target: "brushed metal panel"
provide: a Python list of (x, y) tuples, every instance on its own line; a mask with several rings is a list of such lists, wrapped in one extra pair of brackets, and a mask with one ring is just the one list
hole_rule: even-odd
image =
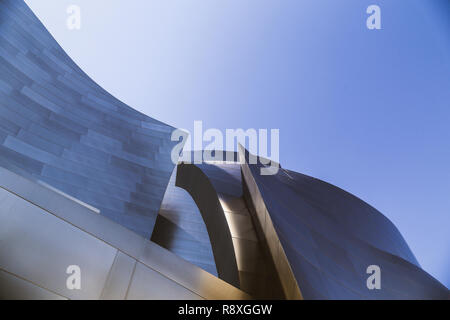
[[(250, 298), (247, 294), (235, 288), (214, 276), (127, 229), (97, 214), (85, 207), (66, 198), (62, 195), (17, 175), (4, 169), (0, 168), (0, 181), (2, 186), (0, 196), (0, 200), (4, 205), (0, 211), (5, 214), (0, 215), (1, 226), (6, 230), (0, 228), (0, 243), (8, 247), (6, 251), (0, 245), (0, 258), (9, 256), (17, 250), (21, 252), (15, 259), (9, 259), (5, 261), (20, 262), (10, 265), (12, 270), (35, 277), (36, 283), (52, 283), (46, 278), (55, 271), (48, 268), (46, 264), (60, 263), (64, 256), (61, 252), (55, 252), (60, 249), (73, 256), (72, 249), (93, 263), (101, 265), (105, 259), (97, 251), (97, 245), (83, 244), (91, 241), (81, 241), (81, 248), (70, 235), (82, 232), (86, 238), (99, 237), (95, 241), (100, 247), (107, 246), (111, 252), (111, 260), (112, 268), (104, 268), (102, 275), (94, 275), (98, 282), (104, 282), (97, 287), (105, 293), (105, 299), (110, 298), (111, 287), (119, 287), (123, 296), (123, 288), (130, 274), (131, 263), (136, 259), (159, 272), (163, 276), (200, 295), (209, 299), (246, 299)], [(69, 233), (69, 238), (65, 239), (67, 231), (53, 232), (54, 226), (60, 223), (44, 223), (49, 225), (49, 230), (40, 229), (41, 222), (35, 223), (34, 219), (23, 219), (23, 215), (30, 215), (41, 218), (48, 215), (50, 220), (55, 219), (77, 230)], [(20, 210), (17, 215), (20, 219), (12, 219), (16, 216), (10, 213), (19, 209), (14, 205), (16, 201), (27, 203), (38, 211), (36, 216), (34, 210)], [(27, 256), (24, 247), (28, 247), (28, 240), (32, 241), (31, 250), (39, 246), (41, 253)], [(29, 228), (34, 228), (29, 237), (21, 240), (20, 235), (27, 234), (17, 231), (25, 229), (27, 233)], [(4, 241), (4, 230), (14, 235)], [(22, 198), (28, 198), (39, 207), (35, 206)], [(3, 188), (10, 189), (21, 197), (12, 194)], [(68, 295), (69, 298), (81, 298), (75, 295)], [(44, 212), (41, 208), (49, 210), (52, 214)], [(54, 259), (52, 255), (60, 255), (59, 259)], [(116, 255), (117, 249), (124, 252)], [(5, 201), (12, 197), (15, 201)], [(32, 268), (33, 262), (37, 270)], [(11, 218), (14, 223), (8, 223)], [(81, 265), (83, 274), (85, 268)], [(65, 241), (58, 241), (61, 237)], [(67, 277), (64, 273), (60, 276)], [(65, 246), (69, 242), (70, 246)], [(101, 259), (101, 263), (96, 260)]]
[(127, 297), (128, 300), (145, 300), (143, 299), (162, 300), (166, 299), (175, 300), (202, 300), (203, 298), (175, 282), (163, 276), (159, 273), (147, 267), (141, 263), (137, 263), (128, 292)]
[(177, 167), (175, 167), (166, 190), (152, 236), (151, 240), (155, 242), (186, 260), (193, 263), (216, 276), (217, 272), (213, 253), (208, 232), (199, 209), (192, 198), (187, 191), (175, 185)]
[(245, 215), (241, 213), (232, 213), (225, 211), (225, 214), (230, 231), (233, 238), (238, 238), (253, 241), (258, 241), (256, 234), (254, 230), (253, 224), (249, 215)]
[(38, 286), (32, 283), (7, 272), (0, 270), (0, 300), (68, 300), (64, 297), (56, 294)]
[[(0, 226), (0, 267), (5, 270), (14, 273), (43, 287), (69, 298), (78, 299), (98, 299), (100, 295), (117, 251), (103, 242), (65, 222), (23, 199), (3, 189), (0, 189), (0, 202), (4, 204), (0, 210), (0, 218), (2, 222)], [(66, 271), (69, 265), (78, 265), (81, 269), (81, 290), (69, 290), (66, 286), (67, 275)]]
[[(200, 164), (179, 164), (178, 169), (177, 182), (188, 190), (194, 197), (200, 208), (210, 235), (213, 252), (218, 251), (221, 260), (215, 259), (219, 271), (223, 268), (228, 268), (229, 259), (223, 260), (223, 250), (219, 248), (223, 241), (230, 241), (236, 258), (240, 288), (255, 298), (264, 299), (272, 298), (279, 299), (284, 297), (273, 263), (265, 247), (259, 240), (256, 233), (256, 229), (243, 196), (240, 164), (236, 162), (218, 163), (219, 162), (208, 162)], [(218, 227), (222, 230), (229, 230), (231, 239), (216, 240)], [(226, 226), (223, 225), (222, 216), (226, 217)], [(219, 277), (229, 282), (227, 278), (219, 273)], [(216, 206), (210, 206), (214, 202)]]
[(217, 192), (211, 181), (201, 168), (194, 165), (181, 163), (177, 168), (176, 185), (188, 191), (199, 208), (208, 231), (218, 274), (220, 278), (239, 288), (239, 277), (234, 249), (230, 232), (224, 212), (219, 200)]
[(60, 195), (49, 189), (2, 168), (0, 168), (0, 181), (2, 187), (15, 193), (35, 204), (46, 209), (48, 211), (64, 220), (69, 221), (81, 229), (116, 247), (120, 250), (126, 252), (134, 257), (138, 257), (141, 253), (145, 243), (145, 239), (120, 225), (98, 214), (92, 214), (93, 212), (85, 207)]
[[(101, 299), (108, 300), (121, 300), (126, 298), (127, 291), (129, 287), (132, 278), (133, 272), (136, 266), (136, 260), (125, 254), (120, 251), (118, 251), (111, 269), (108, 276), (105, 286), (101, 295)], [(153, 284), (148, 282), (142, 285), (153, 286)]]
[[(262, 251), (258, 242), (244, 239), (233, 238), (233, 244), (235, 249), (238, 266), (239, 271), (255, 274), (263, 274), (266, 272), (266, 268), (264, 258)], [(259, 277), (260, 282), (262, 277)]]
[(199, 295), (208, 299), (250, 299), (249, 295), (220, 279), (184, 260), (173, 253), (155, 244), (150, 243), (146, 243), (141, 256), (139, 256), (138, 260), (156, 271), (161, 273), (169, 278)]
[[(51, 185), (92, 206), (116, 209), (114, 221), (149, 239), (172, 170), (171, 151), (176, 142), (171, 141), (170, 134), (174, 128), (138, 112), (115, 98), (89, 78), (67, 55), (23, 1), (3, 0), (0, 4), (1, 25), (0, 34), (0, 165), (22, 175), (34, 174), (37, 180), (44, 180)], [(100, 184), (121, 187), (120, 192), (103, 193), (105, 188), (94, 189)], [(73, 174), (73, 179), (60, 179), (63, 175), (47, 168), (57, 168)], [(41, 176), (42, 164), (48, 169)], [(136, 195), (138, 183), (141, 189), (140, 194)], [(113, 216), (108, 212), (107, 217)]]
[[(245, 162), (242, 166), (243, 176), (246, 184), (244, 188), (246, 197), (251, 203), (262, 226), (261, 233), (266, 239), (288, 298), (322, 299), (442, 299), (448, 297), (448, 289), (420, 268), (412, 253), (398, 231), (389, 220), (376, 210), (347, 192), (317, 179), (284, 169), (279, 170), (275, 176), (260, 176), (259, 171), (261, 164), (249, 164)], [(380, 290), (369, 290), (366, 286), (367, 275), (366, 268), (370, 265), (379, 265), (382, 271), (382, 285)], [(248, 152), (241, 147), (241, 156), (247, 158)]]

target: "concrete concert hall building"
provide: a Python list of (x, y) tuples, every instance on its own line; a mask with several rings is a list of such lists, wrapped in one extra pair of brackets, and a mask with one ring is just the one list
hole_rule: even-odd
[[(171, 141), (172, 127), (139, 112), (119, 101), (90, 79), (67, 55), (23, 1), (0, 0), (0, 299), (449, 299), (449, 290), (422, 269), (397, 228), (377, 210), (349, 193), (323, 181), (282, 168), (274, 175), (259, 175), (262, 163), (250, 164), (248, 151), (243, 148), (232, 154), (233, 161), (205, 161), (201, 164), (173, 163), (170, 153), (177, 142)], [(369, 266), (379, 266), (381, 288), (369, 288)], [(79, 280), (72, 278), (77, 272)]]

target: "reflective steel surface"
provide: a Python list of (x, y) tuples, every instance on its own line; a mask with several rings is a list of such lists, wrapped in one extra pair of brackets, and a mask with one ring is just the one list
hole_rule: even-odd
[(222, 208), (216, 191), (211, 182), (201, 169), (195, 165), (180, 163), (177, 168), (176, 186), (183, 188), (190, 194), (200, 210), (208, 232), (217, 270), (218, 277), (239, 288), (240, 284), (238, 269), (232, 239), (225, 215)]
[[(0, 167), (0, 258), (0, 298), (5, 299), (250, 299), (249, 295), (128, 229), (102, 216), (80, 204), (54, 191)], [(81, 290), (71, 290), (66, 283), (69, 276), (66, 272), (69, 265), (78, 265), (81, 271)]]
[(173, 168), (170, 155), (173, 144), (170, 140), (171, 127), (136, 111), (115, 98), (94, 82), (71, 60), (23, 1), (1, 0), (0, 5), (0, 165), (15, 172), (46, 183), (100, 210), (100, 214), (109, 218), (145, 237), (150, 238), (158, 211)]
[[(193, 197), (204, 219), (211, 241), (219, 277), (246, 292), (258, 299), (282, 299), (286, 297), (281, 288), (279, 276), (276, 272), (273, 262), (266, 247), (259, 239), (247, 205), (243, 197), (241, 174), (241, 165), (236, 161), (225, 163), (206, 161), (201, 164), (182, 163), (178, 165), (178, 171), (176, 185), (186, 189)], [(235, 272), (230, 274), (230, 270)]]
[[(395, 226), (382, 214), (366, 203), (345, 191), (320, 180), (295, 172), (281, 168), (276, 175), (260, 175), (261, 164), (248, 164), (249, 153), (241, 147), (241, 155), (246, 162), (242, 167), (245, 182), (249, 191), (248, 198), (252, 203), (273, 257), (277, 258), (277, 272), (282, 275), (282, 281), (285, 292), (292, 292), (297, 285), (304, 299), (448, 299), (449, 291), (433, 277), (421, 269), (405, 241)], [(381, 290), (369, 290), (366, 283), (368, 276), (366, 268), (371, 265), (378, 265), (381, 270)]]
[[(175, 143), (169, 139), (173, 128), (134, 110), (113, 97), (85, 74), (65, 53), (23, 1), (0, 0), (0, 299), (372, 299), (449, 299), (449, 290), (422, 269), (397, 228), (381, 213), (363, 201), (339, 188), (314, 178), (282, 168), (274, 175), (260, 175), (261, 163), (249, 164), (249, 152), (242, 148), (226, 163), (207, 161), (201, 164), (180, 163), (174, 170), (170, 152)], [(381, 270), (381, 289), (371, 290), (367, 287), (367, 266), (378, 265)], [(67, 268), (74, 265), (81, 269), (81, 288), (75, 290), (67, 286)]]
[(175, 185), (177, 168), (175, 168), (170, 180), (156, 221), (151, 240), (190, 262), (217, 276), (217, 272), (214, 257), (208, 232), (199, 209), (189, 193), (185, 190)]

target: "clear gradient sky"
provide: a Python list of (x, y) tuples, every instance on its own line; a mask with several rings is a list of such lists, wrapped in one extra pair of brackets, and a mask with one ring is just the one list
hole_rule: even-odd
[[(358, 196), (381, 211), (398, 227), (424, 269), (450, 288), (450, 0), (187, 0), (26, 0), (28, 4), (60, 44), (79, 66), (99, 84), (122, 101), (154, 118), (175, 126), (192, 130), (194, 120), (202, 120), (206, 128), (280, 128), (280, 160), (283, 166), (330, 182)], [(366, 27), (366, 9), (371, 3), (381, 6), (382, 30), (369, 31)], [(70, 31), (66, 26), (66, 8), (72, 3), (81, 6), (81, 30)]]

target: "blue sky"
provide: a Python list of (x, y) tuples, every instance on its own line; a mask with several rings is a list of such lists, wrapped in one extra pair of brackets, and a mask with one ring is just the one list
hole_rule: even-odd
[[(192, 131), (194, 120), (202, 120), (205, 128), (280, 128), (280, 161), (284, 167), (320, 178), (353, 193), (377, 208), (395, 223), (409, 244), (423, 268), (450, 287), (450, 2), (446, 0), (341, 0), (245, 0), (208, 1), (204, 0), (125, 1), (115, 0), (64, 0), (58, 1), (26, 0), (33, 10), (75, 62), (104, 88), (129, 105), (157, 119)], [(382, 30), (367, 30), (366, 25), (366, 9), (371, 3), (381, 6)], [(71, 31), (66, 28), (66, 7), (71, 4), (80, 5), (82, 22), (80, 30)]]

